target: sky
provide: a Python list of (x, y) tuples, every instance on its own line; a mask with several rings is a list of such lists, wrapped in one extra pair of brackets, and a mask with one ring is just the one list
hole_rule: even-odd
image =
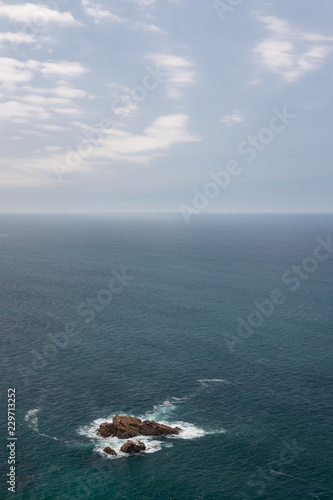
[(331, 161), (333, 32), (332, 28), (333, 2), (325, 0), (250, 0), (47, 0), (38, 2), (0, 1), (0, 109), (2, 138), (0, 156), (0, 212), (87, 213), (92, 212), (180, 212), (187, 223), (195, 214), (208, 212), (332, 212), (332, 165)]

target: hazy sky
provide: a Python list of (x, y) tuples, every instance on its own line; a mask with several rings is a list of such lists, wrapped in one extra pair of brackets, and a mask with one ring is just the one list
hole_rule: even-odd
[(333, 2), (325, 0), (223, 0), (46, 0), (39, 3), (0, 1), (0, 110), (2, 129), (0, 210), (11, 212), (183, 211), (187, 212), (212, 211), (240, 212), (247, 211), (332, 211), (332, 120)]

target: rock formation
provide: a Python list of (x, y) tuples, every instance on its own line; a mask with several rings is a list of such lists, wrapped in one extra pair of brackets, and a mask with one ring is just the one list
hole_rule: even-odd
[(129, 440), (121, 447), (120, 451), (124, 453), (131, 454), (138, 453), (141, 451), (146, 449), (146, 447), (144, 443), (135, 439), (131, 440)]
[(115, 456), (117, 456), (117, 452), (116, 454), (115, 450), (114, 450), (109, 447), (105, 447), (103, 451), (107, 454)]
[(113, 424), (105, 422), (105, 423), (100, 424), (99, 429), (97, 429), (96, 433), (105, 438), (108, 437), (113, 436), (114, 431), (114, 427)]
[(108, 437), (116, 437), (120, 439), (126, 439), (138, 436), (152, 436), (175, 435), (179, 434), (183, 430), (177, 427), (173, 428), (169, 426), (157, 423), (157, 422), (148, 420), (142, 421), (138, 418), (134, 417), (129, 417), (117, 415), (113, 417), (113, 422), (111, 423), (106, 422), (101, 424), (97, 430), (96, 433), (105, 438)]

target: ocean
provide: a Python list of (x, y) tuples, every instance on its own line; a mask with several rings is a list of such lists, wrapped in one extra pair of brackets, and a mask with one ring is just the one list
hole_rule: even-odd
[[(178, 500), (246, 500), (259, 498), (273, 500), (333, 499), (332, 361), (333, 357), (333, 273), (333, 215), (231, 215), (197, 215), (187, 225), (179, 215), (2, 215), (0, 219), (1, 291), (1, 392), (2, 396), (1, 499), (13, 498), (9, 490), (11, 473), (17, 500), (71, 499)], [(134, 456), (108, 457), (102, 450), (108, 445), (119, 451), (122, 441), (115, 438), (102, 439), (94, 433), (100, 422), (110, 420), (115, 413), (151, 419), (184, 429), (180, 436), (145, 438), (146, 451)], [(15, 389), (15, 433), (11, 438), (7, 426), (7, 389)], [(16, 461), (10, 471), (10, 457)]]

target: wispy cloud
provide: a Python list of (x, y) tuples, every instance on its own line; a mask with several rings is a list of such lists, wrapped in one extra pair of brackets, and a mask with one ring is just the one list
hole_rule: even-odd
[(61, 61), (51, 62), (41, 63), (41, 73), (46, 76), (52, 76), (64, 77), (68, 78), (75, 77), (81, 75), (87, 71), (87, 70), (82, 64), (77, 62)]
[[(92, 0), (82, 0), (82, 4), (83, 10), (86, 15), (92, 19), (95, 24), (107, 23), (123, 25), (130, 29), (135, 29), (152, 33), (159, 33), (161, 34), (165, 32), (156, 25), (151, 23), (147, 23), (143, 21), (135, 21), (111, 12), (103, 5)], [(147, 6), (151, 4), (141, 4), (141, 6)]]
[(23, 62), (13, 58), (0, 57), (0, 64), (1, 68), (0, 77), (0, 84), (7, 88), (12, 86), (18, 83), (26, 82), (32, 79), (34, 72), (40, 63), (38, 61), (30, 60)]
[[(135, 3), (141, 7), (149, 7), (154, 5), (159, 1), (157, 0), (134, 0)], [(180, 2), (180, 0), (169, 0), (170, 3), (175, 3), (179, 4)]]
[[(43, 155), (35, 155), (30, 158), (24, 157), (24, 161), (20, 158), (13, 158), (9, 159), (4, 157), (0, 158), (2, 167), (1, 176), (1, 186), (16, 186), (27, 187), (36, 186), (54, 183), (54, 173), (50, 167), (50, 156), (55, 161), (59, 161), (63, 159), (63, 154), (54, 152), (52, 156), (50, 151), (45, 151)], [(42, 152), (39, 148), (37, 151)]]
[(60, 25), (71, 25), (78, 24), (70, 12), (61, 12), (55, 9), (50, 8), (40, 3), (32, 4), (34, 3), (25, 3), (17, 5), (15, 4), (5, 4), (4, 2), (0, 2), (0, 17), (4, 17), (16, 22), (24, 23), (31, 22), (38, 23), (39, 26), (45, 24), (52, 23)]
[(17, 101), (8, 101), (8, 102), (0, 104), (0, 113), (3, 120), (9, 120), (18, 123), (23, 123), (28, 122), (31, 118), (43, 120), (51, 118), (51, 114), (44, 107), (39, 105), (26, 103), (22, 103)]
[(59, 97), (68, 98), (77, 98), (90, 97), (87, 91), (80, 89), (75, 88), (71, 86), (68, 82), (64, 81), (60, 81), (58, 86), (54, 87), (45, 87), (43, 88), (31, 86), (23, 86), (22, 91), (34, 94), (42, 95), (43, 94), (51, 94)]
[(97, 3), (93, 0), (82, 0), (82, 6), (86, 15), (87, 15), (93, 19), (95, 23), (99, 23), (107, 21), (116, 24), (122, 24), (127, 21), (120, 16), (111, 12), (105, 8), (99, 3)]
[(2, 46), (3, 42), (16, 43), (24, 43), (31, 44), (36, 42), (36, 38), (32, 35), (30, 34), (26, 34), (22, 32), (15, 32), (17, 33), (9, 32), (3, 32), (1, 33), (0, 34), (0, 46)]
[(167, 83), (167, 95), (171, 98), (178, 98), (182, 96), (182, 91), (187, 87), (191, 86), (196, 80), (196, 75), (192, 61), (178, 55), (167, 54), (163, 53), (152, 53), (147, 56), (147, 59), (160, 67), (165, 75), (165, 80)]
[(58, 151), (62, 150), (62, 147), (60, 146), (44, 146), (44, 150), (47, 151), (51, 152)]
[[(82, 6), (85, 13), (88, 16), (93, 20), (95, 24), (106, 23), (116, 24), (123, 25), (130, 29), (136, 29), (148, 32), (157, 33), (164, 33), (164, 31), (154, 24), (150, 24), (145, 22), (132, 20), (114, 13), (109, 10), (103, 5), (92, 0), (82, 0)], [(147, 3), (141, 5), (151, 5)]]
[(265, 25), (266, 29), (270, 31), (271, 36), (263, 40), (255, 47), (255, 51), (261, 63), (267, 71), (274, 72), (281, 76), (284, 81), (289, 82), (295, 81), (309, 72), (320, 68), (327, 56), (332, 52), (333, 44), (333, 37), (328, 36), (316, 33), (305, 32), (292, 28), (288, 22), (283, 19), (271, 16), (265, 16), (257, 15), (257, 19)]
[(156, 3), (157, 0), (135, 0), (133, 1), (141, 7), (147, 7), (152, 5)]
[(22, 96), (22, 101), (30, 104), (37, 105), (48, 106), (46, 107), (53, 106), (66, 106), (71, 104), (71, 100), (66, 98), (54, 97), (47, 97), (39, 95), (35, 95), (31, 94), (33, 95), (27, 95), (23, 97)]
[(32, 59), (25, 61), (21, 61), (14, 58), (0, 57), (1, 72), (0, 75), (0, 84), (8, 88), (17, 84), (29, 81), (33, 78), (35, 73), (38, 72), (44, 76), (60, 77), (64, 77), (68, 78), (78, 76), (87, 71), (81, 63), (64, 61), (48, 62), (42, 62)]
[[(17, 124), (30, 123), (32, 128), (41, 121), (52, 120), (57, 120), (62, 117), (77, 116), (84, 112), (75, 101), (83, 98), (90, 97), (87, 91), (75, 88), (67, 81), (63, 81), (64, 76), (68, 79), (83, 74), (86, 70), (81, 63), (64, 61), (43, 62), (32, 59), (23, 62), (13, 58), (0, 58), (0, 64), (2, 68), (0, 75), (0, 84), (7, 92), (7, 96), (2, 96), (3, 101), (0, 105), (0, 113), (3, 120), (16, 124), (16, 132), (20, 132)], [(37, 77), (40, 84), (46, 77), (48, 83), (50, 77), (54, 79), (54, 85), (42, 87), (32, 85)], [(53, 128), (48, 131), (57, 132), (57, 123), (52, 123)]]
[(102, 146), (95, 148), (93, 156), (98, 158), (102, 158), (120, 161), (126, 161), (142, 163), (149, 162), (154, 158), (165, 154), (165, 151), (171, 148), (174, 144), (196, 142), (201, 140), (200, 136), (192, 134), (188, 129), (189, 117), (185, 114), (174, 114), (161, 116), (154, 120), (151, 126), (147, 127), (141, 135), (134, 134), (117, 129), (110, 130), (105, 138)]
[(232, 125), (243, 122), (244, 121), (244, 117), (239, 111), (235, 110), (234, 110), (232, 114), (224, 116), (220, 121), (223, 123), (225, 123), (227, 125)]
[(143, 30), (144, 31), (158, 33), (164, 33), (164, 31), (160, 28), (153, 24), (149, 24), (144, 22), (137, 22), (134, 24), (134, 28)]
[[(188, 131), (189, 117), (185, 114), (159, 116), (140, 136), (119, 130), (111, 129), (100, 147), (95, 147), (91, 156), (82, 162), (75, 172), (90, 174), (106, 161), (110, 164), (110, 161), (124, 161), (143, 164), (148, 163), (155, 158), (165, 155), (167, 150), (176, 144), (196, 142), (201, 140), (198, 135), (194, 135)], [(2, 186), (26, 186), (41, 185), (54, 182), (54, 173), (50, 167), (52, 162), (64, 163), (64, 153), (60, 153), (62, 149), (59, 145), (47, 145), (43, 147), (44, 153), (41, 149), (36, 150), (37, 155), (30, 158), (25, 157), (24, 162), (19, 158), (8, 160), (2, 158)], [(43, 125), (45, 129), (51, 127)], [(39, 134), (35, 130), (32, 134)], [(24, 133), (30, 132), (24, 129)]]
[(69, 130), (69, 127), (62, 126), (56, 125), (51, 125), (47, 123), (43, 123), (36, 125), (44, 130), (54, 132), (60, 132), (64, 131)]

